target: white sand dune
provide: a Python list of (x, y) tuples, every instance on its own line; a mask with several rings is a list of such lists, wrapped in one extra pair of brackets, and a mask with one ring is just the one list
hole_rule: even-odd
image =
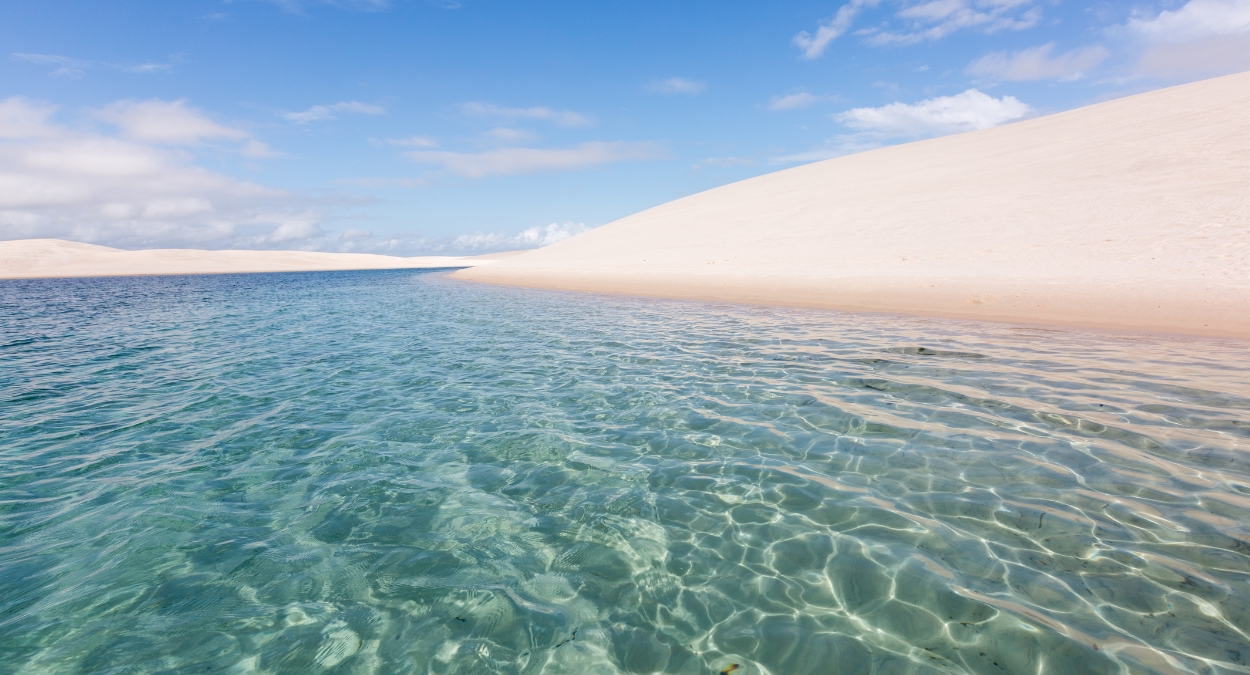
[(773, 304), (1015, 322), (1055, 324), (1250, 338), (1250, 72), (1115, 100), (1006, 126), (865, 152), (761, 176), (671, 202), (555, 244), (492, 265), (456, 272), (453, 277), (492, 283), (584, 291)]
[(0, 278), (80, 277), (314, 271), (467, 267), (491, 263), (518, 254), (514, 252), (467, 257), (434, 256), (420, 257), (400, 257), (366, 254), (289, 251), (162, 249), (131, 251), (53, 239), (30, 239), (24, 240), (0, 241)]

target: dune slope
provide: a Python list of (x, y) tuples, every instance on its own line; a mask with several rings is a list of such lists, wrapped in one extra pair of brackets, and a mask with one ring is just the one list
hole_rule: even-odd
[(489, 266), (457, 271), (456, 278), (494, 283), (571, 290), (788, 305), (1004, 321), (1143, 330), (1250, 338), (1250, 72), (1132, 96), (1000, 127), (875, 150), (798, 167), (731, 184), (650, 209), (564, 241)]
[(381, 255), (292, 251), (157, 249), (131, 251), (53, 239), (30, 239), (24, 240), (0, 241), (0, 278), (76, 277), (312, 271), (464, 267), (491, 263), (516, 254), (506, 253), (467, 257), (434, 256), (420, 257), (398, 257)]

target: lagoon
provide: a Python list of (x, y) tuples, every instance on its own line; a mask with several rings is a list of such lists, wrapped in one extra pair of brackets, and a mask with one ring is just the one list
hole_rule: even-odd
[(456, 282), (441, 272), (387, 271), (0, 281), (0, 673), (838, 673), (1236, 673), (1250, 669), (1250, 354), (1244, 342), (534, 291)]

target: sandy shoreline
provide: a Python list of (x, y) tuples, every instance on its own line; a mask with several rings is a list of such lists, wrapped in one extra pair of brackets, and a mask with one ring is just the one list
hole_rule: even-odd
[(364, 254), (287, 251), (160, 249), (131, 251), (53, 239), (29, 239), (24, 240), (0, 241), (0, 279), (238, 273), (440, 268), (467, 267), (492, 263), (517, 254), (513, 252), (464, 257), (446, 256), (402, 257)]
[(579, 291), (800, 306), (985, 320), (1250, 338), (1250, 72), (1138, 95), (992, 129), (884, 148), (764, 175), (665, 204), (558, 243), (489, 266), (457, 271), (452, 277), (498, 284)]
[[(1250, 326), (1244, 317), (1247, 310), (1247, 289), (1215, 286), (1161, 287), (1149, 280), (1060, 279), (1037, 280), (1024, 284), (1012, 279), (960, 278), (936, 278), (917, 281), (894, 278), (698, 278), (656, 275), (643, 279), (588, 274), (576, 281), (564, 276), (527, 276), (502, 282), (472, 276), (467, 280), (515, 287), (630, 296), (790, 307), (1010, 323), (1061, 326), (1091, 329), (1250, 339)], [(450, 276), (465, 279), (459, 270)]]

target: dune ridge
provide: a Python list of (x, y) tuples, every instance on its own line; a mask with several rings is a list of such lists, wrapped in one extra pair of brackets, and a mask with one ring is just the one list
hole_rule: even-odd
[(447, 256), (404, 257), (368, 254), (291, 251), (170, 249), (125, 250), (54, 239), (29, 239), (25, 240), (0, 241), (0, 279), (238, 273), (468, 267), (492, 263), (516, 254), (512, 252), (465, 257)]
[(499, 284), (592, 292), (798, 306), (959, 318), (1250, 338), (1250, 73), (1242, 73), (1132, 96), (1004, 126), (869, 151), (771, 173), (673, 201), (557, 243), (492, 265), (458, 271), (454, 278)]

